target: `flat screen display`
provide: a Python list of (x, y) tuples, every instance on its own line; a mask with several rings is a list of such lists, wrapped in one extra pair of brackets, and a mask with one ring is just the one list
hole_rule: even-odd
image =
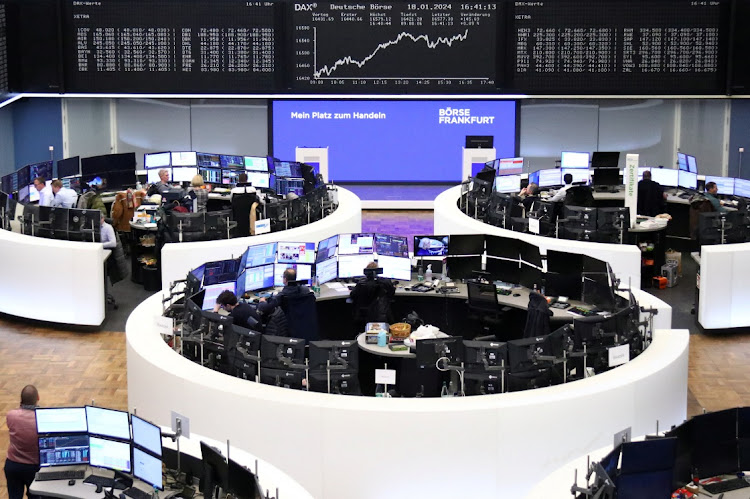
[(252, 267), (275, 262), (277, 247), (277, 243), (274, 242), (248, 247), (240, 262), (244, 263), (244, 267)]
[(278, 263), (300, 263), (311, 264), (315, 262), (315, 243), (279, 242), (277, 246)]
[(658, 183), (663, 186), (669, 186), (674, 187), (678, 185), (679, 178), (678, 171), (674, 169), (658, 168), (651, 168), (651, 176), (652, 180)]
[(689, 171), (687, 156), (685, 153), (678, 152), (677, 155), (678, 169), (680, 170)]
[(715, 182), (717, 186), (718, 190), (717, 194), (726, 195), (734, 195), (734, 178), (729, 177), (707, 176), (706, 175), (705, 180), (706, 184), (710, 182)]
[(408, 258), (380, 255), (378, 256), (377, 265), (384, 270), (380, 277), (407, 281), (411, 281), (411, 260)]
[(89, 464), (89, 437), (86, 433), (76, 435), (60, 435), (41, 437), (38, 440), (40, 467)]
[(560, 168), (589, 168), (589, 161), (590, 155), (586, 152), (581, 152), (563, 151), (561, 154), (561, 161)]
[(561, 178), (564, 179), (564, 174), (571, 174), (573, 178), (573, 183), (579, 184), (581, 183), (588, 184), (590, 179), (590, 171), (588, 168), (584, 169), (580, 168), (561, 168)]
[(373, 256), (369, 254), (365, 255), (342, 255), (338, 257), (338, 277), (343, 279), (346, 278), (360, 277), (364, 276), (364, 268), (373, 261)]
[(87, 428), (86, 411), (84, 407), (78, 407), (74, 408), (40, 408), (36, 409), (36, 416), (37, 432), (40, 434), (55, 433), (66, 433), (87, 432)]
[(336, 258), (333, 257), (326, 260), (318, 262), (316, 265), (316, 274), (318, 278), (319, 284), (323, 284), (337, 278), (338, 274), (338, 267)]
[(338, 235), (334, 235), (324, 240), (319, 242), (316, 255), (316, 263), (321, 262), (335, 256), (338, 243)]
[(306, 144), (326, 145), (329, 149), (329, 178), (336, 181), (399, 182), (412, 181), (461, 182), (462, 149), (467, 135), (493, 136), (497, 157), (515, 157), (516, 103), (511, 101), (330, 101), (273, 101), (273, 154), (280, 158), (295, 158), (295, 147)]
[(221, 164), (220, 155), (211, 153), (201, 153), (199, 151), (196, 155), (197, 162), (199, 167), (220, 168)]
[(449, 245), (449, 235), (418, 235), (414, 237), (414, 256), (419, 257), (423, 257), (444, 256), (448, 255)]
[(541, 188), (546, 188), (556, 186), (562, 184), (562, 180), (561, 171), (558, 169), (546, 169), (538, 171), (538, 186)]
[(697, 189), (697, 174), (682, 170), (678, 170), (678, 186), (683, 188), (695, 190)]
[(688, 170), (689, 172), (697, 174), (697, 164), (695, 156), (687, 155), (687, 160)]
[(339, 247), (338, 251), (339, 255), (364, 254), (372, 254), (374, 251), (374, 234), (370, 233), (360, 233), (358, 234), (341, 234), (339, 237)]
[(495, 160), (495, 164), (494, 166), (497, 171), (497, 175), (504, 175), (519, 174), (523, 173), (524, 161), (524, 157), (518, 157), (514, 158), (502, 158)]
[(521, 188), (521, 174), (515, 174), (513, 175), (503, 175), (495, 177), (494, 188), (495, 192), (506, 193), (516, 193), (520, 192)]
[(85, 406), (88, 429), (88, 433), (125, 440), (130, 439), (130, 422), (128, 412), (121, 411), (91, 406)]
[(735, 178), (734, 185), (734, 195), (747, 198), (750, 198), (750, 180)]
[(94, 436), (90, 436), (89, 440), (90, 452), (90, 462), (91, 466), (111, 469), (129, 473), (131, 470), (131, 447), (130, 442), (124, 442), (106, 439)]
[(244, 161), (244, 157), (240, 156), (232, 155), (226, 155), (223, 154), (219, 155), (220, 165), (222, 169), (244, 169), (245, 162)]
[[(153, 169), (147, 170), (147, 182), (152, 184), (160, 182), (159, 172), (162, 168), (155, 168)], [(168, 181), (171, 182), (172, 180), (172, 169), (167, 167), (166, 171), (168, 172)]]
[(171, 152), (171, 166), (190, 166), (192, 167), (197, 166), (197, 156), (196, 152), (188, 151), (190, 152)]
[(251, 171), (245, 171), (248, 178), (248, 182), (254, 187), (265, 188), (270, 188), (270, 174), (261, 172)]
[(160, 490), (163, 490), (162, 475), (162, 462), (159, 458), (152, 456), (136, 447), (133, 450), (133, 475), (137, 478)]
[(144, 155), (144, 165), (146, 169), (159, 168), (163, 168), (171, 166), (171, 152), (162, 152), (160, 153), (152, 153)]
[(244, 273), (244, 292), (247, 292), (274, 287), (274, 263), (246, 269)]
[(80, 158), (77, 156), (69, 158), (57, 161), (57, 178), (63, 178), (80, 175)]
[(274, 267), (274, 286), (279, 287), (284, 286), (283, 277), (284, 271), (289, 268), (294, 268), (297, 272), (297, 280), (308, 280), (309, 284), (312, 279), (312, 265), (308, 264), (301, 264), (277, 263)]
[(375, 252), (379, 255), (383, 255), (399, 257), (408, 257), (408, 242), (406, 236), (399, 236), (383, 234), (375, 234)]
[(250, 171), (265, 172), (269, 172), (268, 165), (268, 157), (260, 157), (244, 156), (244, 166), (246, 170)]
[(202, 310), (213, 310), (216, 303), (216, 300), (221, 292), (227, 290), (235, 293), (236, 283), (237, 282), (233, 281), (210, 285), (204, 287), (205, 292)]
[(171, 169), (172, 173), (172, 181), (177, 182), (191, 182), (194, 176), (198, 175), (198, 167), (175, 167)]
[(158, 456), (162, 456), (162, 450), (161, 431), (159, 427), (134, 415), (132, 417), (132, 434), (133, 444), (149, 451)]

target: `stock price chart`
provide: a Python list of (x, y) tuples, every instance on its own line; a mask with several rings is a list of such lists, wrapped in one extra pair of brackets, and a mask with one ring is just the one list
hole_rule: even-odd
[(729, 2), (724, 0), (662, 0), (658, 2), (623, 0), (590, 1), (516, 1), (511, 8), (513, 27), (508, 38), (509, 64), (506, 68), (510, 90), (531, 93), (585, 94), (590, 93), (623, 94), (643, 94), (647, 93), (690, 94), (723, 93), (725, 89)]
[(179, 93), (196, 92), (214, 93), (266, 91), (275, 88), (279, 72), (278, 10), (282, 5), (267, 1), (214, 0), (207, 2), (156, 0), (66, 0), (64, 16), (66, 90), (76, 92), (162, 92)]
[(297, 91), (330, 92), (435, 92), (444, 93), (467, 92), (494, 92), (496, 74), (497, 18), (497, 3), (441, 3), (375, 2), (362, 3), (342, 2), (294, 3), (292, 19), (292, 88)]

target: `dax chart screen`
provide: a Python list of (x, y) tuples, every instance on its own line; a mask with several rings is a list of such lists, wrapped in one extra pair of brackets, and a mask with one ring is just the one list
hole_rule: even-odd
[(442, 93), (489, 91), (496, 86), (497, 3), (320, 2), (303, 4), (295, 3), (292, 17), (293, 61), (293, 88), (298, 91), (333, 92), (393, 91)]

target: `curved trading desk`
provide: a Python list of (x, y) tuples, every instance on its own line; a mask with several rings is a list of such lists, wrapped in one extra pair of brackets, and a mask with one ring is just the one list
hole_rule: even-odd
[(170, 282), (183, 279), (189, 271), (207, 262), (228, 259), (238, 256), (246, 250), (248, 246), (278, 241), (301, 242), (317, 242), (339, 233), (361, 233), (361, 201), (355, 194), (338, 186), (338, 207), (333, 213), (318, 221), (299, 227), (282, 231), (247, 237), (209, 241), (173, 243), (165, 244), (161, 250), (162, 266), (162, 289), (168, 288)]
[(442, 235), (483, 233), (521, 240), (531, 243), (539, 247), (544, 252), (550, 250), (581, 254), (585, 254), (609, 263), (624, 287), (640, 288), (641, 253), (637, 246), (577, 241), (558, 239), (517, 232), (493, 226), (467, 216), (457, 207), (461, 192), (461, 185), (451, 188), (438, 195), (434, 203), (434, 233)]
[(105, 319), (104, 259), (107, 253), (99, 243), (67, 241), (41, 238), (0, 229), (0, 272), (3, 292), (0, 301), (0, 312), (19, 317), (62, 324), (93, 326), (99, 326)]
[(652, 430), (657, 419), (666, 427), (686, 418), (688, 347), (688, 331), (657, 330), (650, 348), (629, 363), (597, 376), (572, 383), (522, 392), (459, 398), (390, 399), (333, 395), (284, 389), (243, 380), (206, 369), (171, 350), (161, 337), (153, 319), (163, 313), (158, 293), (137, 307), (126, 324), (129, 407), (158, 424), (168, 424), (172, 410), (189, 417), (192, 430), (220, 441), (228, 440), (282, 469), (314, 496), (329, 499), (423, 497), (523, 497), (536, 482), (573, 457), (611, 442), (612, 434), (630, 425), (636, 435)]

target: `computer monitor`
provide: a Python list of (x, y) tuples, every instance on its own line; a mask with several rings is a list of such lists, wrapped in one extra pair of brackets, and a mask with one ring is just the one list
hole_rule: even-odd
[(595, 231), (597, 227), (597, 208), (589, 207), (564, 206), (564, 217), (566, 220), (566, 227), (568, 226)]
[(278, 242), (277, 247), (278, 263), (297, 263), (310, 264), (315, 263), (315, 243), (282, 242)]
[(442, 360), (441, 367), (445, 364), (446, 360), (449, 365), (457, 365), (461, 363), (464, 357), (464, 351), (462, 338), (458, 336), (449, 336), (441, 338), (420, 339), (416, 341), (416, 360), (418, 368), (437, 368), (438, 362)]
[(496, 170), (498, 175), (522, 174), (524, 165), (524, 157), (517, 157), (515, 158), (502, 158), (494, 160), (492, 166)]
[(276, 242), (257, 245), (249, 246), (240, 259), (240, 268), (244, 268), (257, 266), (275, 262), (277, 250)]
[(150, 153), (144, 155), (144, 166), (146, 170), (152, 169), (169, 168), (171, 165), (171, 152), (160, 152), (158, 153)]
[(338, 278), (338, 263), (335, 257), (331, 257), (331, 258), (317, 263), (315, 269), (315, 273), (318, 279), (318, 283), (321, 285), (334, 279)]
[(230, 291), (235, 294), (236, 288), (236, 281), (231, 281), (210, 285), (204, 287), (205, 293), (203, 305), (203, 310), (212, 310), (216, 304), (216, 300), (223, 291)]
[(717, 194), (730, 196), (734, 194), (734, 178), (730, 177), (709, 176), (705, 176), (705, 183), (714, 182), (716, 183), (718, 190)]
[(618, 168), (619, 162), (620, 152), (611, 152), (597, 151), (592, 153), (591, 160), (591, 168)]
[(283, 369), (271, 368), (262, 368), (260, 376), (260, 383), (285, 388), (301, 390), (303, 389), (303, 381), (305, 377), (305, 373), (304, 370)]
[(375, 234), (375, 238), (374, 242), (375, 246), (375, 253), (382, 256), (383, 255), (395, 257), (408, 257), (409, 255), (407, 238), (405, 236), (401, 236), (382, 234)]
[(735, 178), (734, 185), (734, 195), (739, 197), (750, 198), (750, 180), (743, 179), (739, 178)]
[(106, 468), (128, 473), (130, 473), (132, 468), (131, 463), (131, 447), (130, 440), (126, 441), (122, 441), (107, 439), (91, 435), (89, 438), (90, 458), (90, 465), (96, 467)]
[(38, 177), (42, 177), (46, 180), (52, 180), (54, 175), (53, 170), (53, 161), (44, 161), (46, 162), (37, 163), (28, 165), (31, 183), (33, 183), (33, 180)]
[(115, 438), (123, 440), (127, 440), (131, 438), (130, 431), (130, 422), (128, 412), (91, 406), (85, 407), (88, 430), (89, 434)]
[[(499, 280), (506, 283), (519, 284), (520, 280), (521, 265), (518, 260), (510, 260), (488, 256), (486, 260), (486, 266), (485, 270), (490, 276), (491, 280)], [(473, 270), (477, 270), (476, 266)]]
[(194, 177), (198, 174), (198, 167), (184, 167), (172, 167), (172, 181), (177, 182), (191, 182)]
[(288, 178), (284, 177), (280, 178), (277, 177), (272, 183), (275, 187), (275, 192), (281, 196), (285, 196), (290, 193), (300, 196), (304, 196), (304, 180), (300, 178)]
[(518, 193), (521, 189), (521, 174), (505, 174), (500, 176), (495, 177), (493, 188), (494, 192), (507, 193)]
[(304, 365), (305, 353), (305, 339), (284, 337), (263, 334), (261, 341), (261, 353), (262, 365), (282, 369), (290, 367), (293, 365)]
[(101, 217), (101, 211), (89, 209), (88, 210), (74, 209), (70, 209), (68, 212), (69, 221), (68, 221), (70, 237), (71, 240), (88, 241), (92, 241), (92, 236), (95, 241), (100, 241)]
[(592, 185), (597, 186), (609, 186), (621, 184), (620, 179), (620, 173), (619, 169), (605, 168), (593, 168)]
[(80, 156), (75, 156), (73, 157), (64, 159), (57, 161), (57, 178), (64, 178), (69, 177), (76, 176), (80, 175)]
[(708, 477), (726, 474), (733, 474), (740, 471), (737, 440), (737, 420), (738, 408), (724, 410), (697, 415), (691, 421), (692, 464), (702, 476)]
[(481, 270), (482, 255), (476, 256), (447, 256), (447, 274), (452, 279), (468, 279), (474, 277), (474, 271)]
[(215, 489), (218, 487), (225, 491), (228, 489), (228, 465), (226, 461), (219, 450), (201, 441), (200, 443), (204, 474), (201, 485), (202, 491), (205, 498), (217, 498), (219, 497)]
[(197, 162), (199, 167), (220, 168), (221, 164), (220, 156), (217, 154), (209, 153), (205, 153), (197, 152), (196, 155)]
[(312, 264), (306, 264), (282, 263), (274, 264), (274, 286), (279, 287), (284, 286), (283, 277), (285, 270), (291, 268), (296, 270), (297, 280), (306, 280), (310, 282), (312, 278)]
[(162, 461), (160, 457), (156, 457), (144, 451), (137, 447), (133, 447), (133, 475), (157, 490), (163, 490), (162, 467)]
[(171, 152), (171, 166), (176, 167), (197, 167), (197, 156), (196, 152), (188, 151), (186, 152)]
[(338, 258), (338, 277), (342, 279), (364, 276), (364, 268), (374, 260), (374, 256), (370, 254), (366, 254), (362, 255), (340, 255)]
[(522, 261), (534, 266), (541, 268), (542, 266), (542, 259), (541, 254), (537, 245), (524, 241), (518, 241), (519, 256)]
[(162, 448), (161, 429), (157, 426), (135, 415), (131, 415), (132, 427), (132, 437), (133, 445), (144, 449), (157, 456), (162, 456)]
[(318, 243), (315, 262), (318, 263), (329, 259), (336, 255), (336, 251), (338, 244), (338, 235), (334, 235)]
[(216, 284), (235, 280), (238, 274), (240, 259), (230, 259), (205, 263), (204, 286)]
[(380, 255), (377, 260), (378, 266), (384, 269), (380, 277), (406, 281), (411, 281), (411, 260), (407, 257), (400, 257)]
[(282, 161), (274, 161), (274, 173), (277, 178), (281, 177), (294, 178), (302, 178), (302, 174), (301, 167), (300, 163), (296, 162)]
[[(560, 172), (562, 183), (564, 183), (564, 175), (569, 174), (573, 177), (572, 182), (575, 184), (588, 184), (590, 180), (590, 171), (588, 168), (584, 169), (574, 168), (562, 168)], [(620, 170), (617, 170), (618, 175)]]
[(14, 174), (10, 174), (1, 177), (0, 180), (0, 191), (1, 191), (7, 194), (12, 194), (14, 190), (13, 187)]
[(264, 495), (260, 485), (255, 474), (247, 468), (237, 463), (231, 459), (228, 459), (228, 483), (227, 494), (231, 494), (235, 499), (264, 499)]
[(338, 251), (339, 255), (368, 254), (372, 254), (374, 251), (374, 233), (358, 233), (356, 234), (341, 234), (339, 237), (339, 247)]
[(520, 270), (519, 284), (529, 289), (533, 289), (536, 287), (540, 288), (543, 283), (543, 274), (542, 270), (526, 263), (522, 263)]
[(586, 152), (582, 152), (563, 151), (561, 154), (561, 159), (560, 168), (589, 168), (589, 159), (590, 155)]
[(244, 173), (244, 171), (235, 169), (225, 168), (221, 168), (221, 183), (225, 185), (233, 185), (238, 183), (240, 174)]
[(16, 171), (17, 183), (19, 189), (24, 186), (32, 184), (33, 180), (31, 176), (30, 167), (29, 165), (23, 167)]
[(678, 174), (678, 170), (661, 168), (650, 168), (651, 176), (652, 180), (658, 183), (663, 186), (676, 187), (678, 184), (679, 175)]
[(65, 434), (50, 436), (42, 436), (38, 438), (39, 456), (39, 465), (43, 467), (77, 465), (88, 464), (90, 460), (89, 445), (89, 435), (84, 433), (82, 434)]
[(267, 264), (258, 266), (246, 268), (240, 275), (237, 281), (237, 292), (241, 294), (253, 291), (274, 287), (275, 275), (275, 264)]
[(548, 366), (550, 362), (541, 360), (538, 356), (543, 355), (543, 345), (545, 341), (545, 336), (534, 336), (534, 337), (512, 340), (506, 343), (508, 354), (508, 364), (510, 372), (515, 373), (533, 371)]
[(69, 433), (87, 432), (88, 429), (86, 417), (86, 409), (83, 407), (69, 407), (65, 408), (36, 408), (36, 418), (37, 432), (40, 434)]
[(484, 372), (466, 372), (464, 375), (464, 381), (465, 387), (464, 391), (466, 396), (479, 395), (489, 395), (498, 393), (502, 393), (502, 373)]
[(484, 240), (485, 236), (482, 234), (473, 234), (469, 235), (463, 234), (450, 235), (450, 244), (448, 254), (452, 256), (463, 255), (481, 255), (484, 251)]
[(677, 157), (678, 169), (681, 170), (685, 171), (689, 171), (687, 156), (686, 154), (679, 152), (677, 152)]
[(309, 345), (309, 361), (308, 366), (310, 370), (327, 370), (329, 365), (335, 369), (346, 369), (355, 370), (359, 368), (358, 357), (358, 346), (356, 340), (327, 340), (325, 341), (312, 341)]
[(330, 373), (325, 371), (311, 371), (309, 374), (309, 391), (324, 393), (329, 393), (329, 382), (330, 384), (330, 393), (341, 395), (361, 395), (357, 371), (331, 371)]
[(563, 184), (561, 170), (557, 169), (547, 169), (538, 171), (537, 183), (540, 188), (548, 188), (561, 185)]
[(687, 158), (688, 171), (691, 173), (697, 174), (697, 162), (695, 157), (691, 155), (687, 155), (686, 160)]
[(248, 178), (247, 182), (253, 186), (259, 188), (270, 188), (270, 174), (262, 172), (246, 171), (246, 174)]
[[(199, 174), (203, 177), (204, 183), (217, 184), (222, 184), (222, 170), (218, 168), (203, 167), (199, 167)], [(150, 178), (148, 182), (152, 182)]]
[(38, 202), (40, 197), (39, 193), (34, 186), (25, 185), (19, 188), (18, 195), (18, 200), (22, 203), (29, 203)]
[(494, 142), (494, 136), (488, 135), (467, 135), (465, 138), (465, 149), (489, 149), (493, 148)]
[(168, 177), (167, 181), (169, 182), (173, 181), (172, 176), (172, 170), (170, 166), (166, 168), (157, 168), (147, 170), (147, 182), (151, 184), (155, 184), (160, 182), (159, 172), (164, 169), (168, 172)]
[(614, 208), (599, 208), (597, 215), (597, 226), (600, 231), (611, 232), (615, 232), (619, 233), (623, 229), (627, 231), (630, 221), (630, 213), (628, 207), (616, 207)]
[(688, 171), (682, 170), (678, 170), (678, 186), (682, 188), (694, 190), (698, 189), (697, 188), (697, 174)]
[(245, 169), (244, 156), (226, 155), (222, 154), (219, 155), (220, 165), (222, 169)]
[(465, 356), (464, 354), (465, 367), (467, 371), (478, 372), (484, 372), (502, 366), (507, 365), (507, 348), (504, 342), (492, 341), (463, 340)]
[(488, 256), (499, 257), (518, 261), (520, 252), (518, 239), (507, 238), (501, 236), (487, 235), (485, 236), (486, 246), (486, 252)]
[(449, 235), (416, 235), (414, 238), (414, 256), (419, 257), (426, 257), (445, 256), (448, 254), (449, 246)]
[(244, 156), (244, 168), (249, 171), (262, 172), (269, 173), (269, 161), (268, 157), (260, 157)]

